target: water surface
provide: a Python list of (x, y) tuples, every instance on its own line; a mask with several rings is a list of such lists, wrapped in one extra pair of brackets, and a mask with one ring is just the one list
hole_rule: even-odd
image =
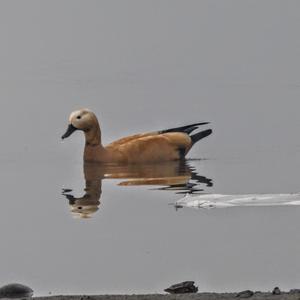
[[(298, 36), (300, 3), (290, 1), (174, 1), (170, 2), (136, 1), (55, 1), (1, 1), (0, 8), (0, 99), (2, 107), (0, 121), (0, 165), (1, 204), (0, 217), (1, 255), (0, 283), (20, 282), (33, 288), (36, 295), (78, 293), (135, 293), (160, 292), (169, 285), (184, 280), (195, 280), (201, 291), (232, 291), (244, 289), (269, 290), (278, 285), (282, 290), (298, 287), (300, 270), (299, 207), (253, 207), (216, 210), (175, 209), (172, 204), (192, 188), (195, 192), (230, 194), (290, 193), (299, 192), (300, 148), (299, 136), (300, 82), (300, 48)], [(69, 113), (81, 107), (89, 107), (98, 115), (102, 130), (102, 139), (105, 144), (126, 135), (151, 130), (156, 130), (209, 120), (214, 133), (194, 146), (186, 164), (137, 168), (105, 169), (96, 167), (86, 168), (82, 163), (83, 137), (79, 131), (63, 142), (59, 139), (65, 130)]]

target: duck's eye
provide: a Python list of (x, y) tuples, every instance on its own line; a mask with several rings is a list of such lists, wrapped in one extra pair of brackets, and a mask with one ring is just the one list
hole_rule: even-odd
[(81, 116), (77, 116), (77, 119), (81, 119)]

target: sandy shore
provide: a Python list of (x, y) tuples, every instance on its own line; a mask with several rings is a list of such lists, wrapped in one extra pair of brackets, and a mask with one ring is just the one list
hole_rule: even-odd
[[(246, 299), (243, 297), (237, 297), (237, 293), (197, 293), (193, 294), (175, 294), (171, 295), (167, 294), (158, 294), (136, 295), (88, 295), (90, 296), (82, 295), (58, 296), (34, 297), (34, 299), (39, 300), (224, 300), (229, 300)], [(259, 300), (263, 299), (276, 300), (300, 300), (300, 291), (296, 292), (293, 292), (283, 292), (279, 295), (272, 295), (272, 293), (259, 292), (253, 293), (255, 294), (247, 299)]]

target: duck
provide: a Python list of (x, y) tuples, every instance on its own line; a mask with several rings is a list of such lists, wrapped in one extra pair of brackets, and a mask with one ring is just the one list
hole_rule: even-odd
[(152, 163), (166, 161), (183, 160), (195, 143), (211, 134), (212, 130), (208, 129), (192, 134), (200, 126), (208, 124), (210, 122), (201, 122), (179, 127), (162, 130), (136, 134), (119, 139), (105, 146), (102, 145), (100, 125), (96, 116), (90, 109), (83, 108), (72, 112), (69, 117), (69, 123), (66, 132), (62, 135), (62, 139), (67, 138), (76, 131), (81, 131), (85, 134), (84, 162), (113, 163), (121, 164)]

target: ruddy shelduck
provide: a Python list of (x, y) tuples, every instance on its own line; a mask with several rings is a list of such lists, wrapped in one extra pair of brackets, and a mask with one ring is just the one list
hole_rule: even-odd
[(70, 113), (68, 129), (61, 139), (69, 137), (74, 131), (79, 130), (83, 131), (85, 135), (84, 161), (98, 162), (103, 163), (142, 163), (167, 161), (184, 159), (186, 155), (194, 144), (201, 139), (211, 134), (213, 130), (209, 129), (191, 135), (192, 132), (198, 128), (198, 126), (208, 124), (208, 122), (196, 123), (190, 125), (174, 128), (164, 130), (138, 134), (122, 138), (104, 147), (101, 142), (101, 133), (99, 124), (96, 115), (88, 109), (81, 109)]

